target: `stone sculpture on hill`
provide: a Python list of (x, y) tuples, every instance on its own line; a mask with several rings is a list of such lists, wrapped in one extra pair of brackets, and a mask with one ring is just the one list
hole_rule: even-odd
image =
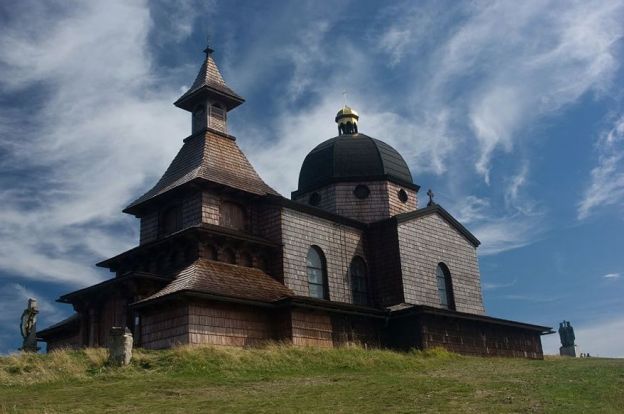
[(562, 345), (560, 348), (560, 356), (576, 356), (575, 349), (575, 337), (574, 330), (569, 321), (565, 321), (561, 322), (558, 331)]
[(36, 316), (38, 313), (37, 301), (31, 297), (28, 301), (28, 306), (22, 314), (20, 324), (20, 331), (23, 338), (23, 343), (20, 350), (27, 352), (36, 352), (40, 349), (37, 347), (36, 328)]

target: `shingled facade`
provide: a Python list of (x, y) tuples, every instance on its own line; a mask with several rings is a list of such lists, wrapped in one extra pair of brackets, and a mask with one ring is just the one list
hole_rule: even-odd
[(351, 343), (402, 349), (442, 346), (464, 354), (543, 358), (540, 336), (551, 328), (489, 317), (484, 314), (477, 257), (478, 240), (441, 206), (430, 201), (427, 206), (419, 207), (418, 188), (403, 157), (388, 144), (357, 131), (358, 113), (345, 106), (336, 117), (339, 134), (314, 148), (303, 161), (298, 187), (290, 199), (281, 196), (260, 178), (227, 129), (227, 113), (245, 101), (225, 84), (209, 48), (194, 84), (174, 105), (192, 113), (192, 132), (158, 183), (123, 211), (140, 219), (140, 245), (97, 264), (116, 273), (110, 280), (62, 296), (58, 301), (73, 305), (75, 315), (38, 333), (48, 343), (48, 350), (63, 347), (105, 346), (112, 326), (127, 326), (134, 334), (135, 345), (152, 349), (165, 348), (181, 344), (204, 344), (246, 346), (277, 340), (299, 344), (328, 347)]

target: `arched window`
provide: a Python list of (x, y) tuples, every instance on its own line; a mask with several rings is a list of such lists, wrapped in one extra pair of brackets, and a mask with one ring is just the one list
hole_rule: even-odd
[(253, 260), (251, 255), (247, 252), (242, 252), (240, 255), (240, 263), (242, 266), (251, 267), (253, 266)]
[(436, 274), (437, 284), (440, 301), (440, 305), (444, 308), (452, 310), (455, 310), (455, 305), (453, 295), (451, 276), (450, 272), (447, 266), (443, 263), (439, 263), (436, 270)]
[(222, 261), (228, 263), (232, 264), (236, 264), (236, 259), (235, 254), (233, 250), (229, 248), (227, 248), (223, 250), (222, 255)]
[(218, 260), (218, 254), (217, 250), (214, 246), (207, 244), (205, 245), (204, 246), (204, 254), (207, 259), (214, 260)]
[(220, 207), (220, 225), (226, 227), (238, 230), (244, 230), (246, 226), (246, 215), (243, 207), (237, 204), (229, 202), (223, 202)]
[(307, 255), (306, 264), (307, 275), (308, 279), (309, 293), (311, 297), (322, 299), (328, 299), (325, 265), (322, 251), (317, 246), (312, 246), (309, 250)]
[(164, 211), (161, 217), (161, 235), (167, 235), (177, 231), (182, 228), (182, 212), (180, 206), (172, 206)]
[(258, 268), (263, 271), (267, 272), (268, 270), (268, 262), (265, 256), (259, 256), (258, 259)]
[(360, 256), (355, 256), (352, 261), (350, 267), (350, 274), (353, 303), (360, 305), (368, 305), (367, 280), (366, 264)]

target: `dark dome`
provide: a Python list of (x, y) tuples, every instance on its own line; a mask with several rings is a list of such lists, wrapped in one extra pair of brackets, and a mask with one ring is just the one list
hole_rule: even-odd
[(341, 135), (330, 139), (318, 145), (305, 158), (300, 173), (297, 193), (303, 193), (336, 182), (355, 181), (389, 180), (410, 188), (417, 188), (412, 179), (410, 171), (403, 157), (392, 147), (381, 141), (363, 134)]

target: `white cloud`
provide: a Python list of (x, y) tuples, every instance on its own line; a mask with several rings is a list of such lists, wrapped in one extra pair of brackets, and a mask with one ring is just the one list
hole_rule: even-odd
[[(479, 150), (473, 163), (476, 170), (489, 183), (492, 157), (496, 151), (511, 152), (535, 121), (552, 114), (567, 105), (574, 103), (587, 92), (605, 93), (619, 65), (615, 55), (617, 43), (624, 33), (624, 28), (620, 23), (624, 16), (624, 5), (617, 1), (593, 1), (568, 3), (535, 1), (518, 2), (475, 2), (445, 9), (443, 15), (455, 14), (458, 22), (452, 31), (443, 25), (444, 34), (435, 31), (435, 27), (424, 35), (435, 38), (437, 50), (429, 59), (418, 62), (418, 70), (429, 77), (416, 93), (429, 111), (436, 106), (453, 107), (455, 130), (462, 135), (472, 130), (471, 139), (476, 140)], [(422, 9), (390, 24), (383, 35), (381, 44), (394, 62), (409, 54), (410, 49), (419, 49), (422, 44)], [(436, 15), (441, 11), (434, 8), (429, 14)]]
[[(182, 112), (171, 109), (171, 103), (179, 95), (170, 79), (160, 79), (153, 70), (148, 47), (148, 34), (153, 25), (147, 3), (115, 1), (103, 3), (76, 2), (70, 9), (50, 7), (34, 1), (16, 8), (8, 22), (0, 28), (0, 66), (3, 71), (0, 88), (17, 97), (37, 96), (36, 104), (27, 99), (19, 110), (2, 108), (0, 127), (2, 135), (10, 138), (0, 144), (8, 156), (1, 159), (3, 170), (12, 172), (2, 180), (0, 223), (0, 268), (17, 276), (83, 286), (103, 278), (93, 267), (94, 261), (124, 250), (136, 242), (136, 222), (120, 213), (124, 205), (164, 171), (188, 132), (188, 121)], [(181, 27), (183, 35), (189, 31)]]
[(510, 287), (512, 287), (516, 285), (517, 281), (515, 278), (513, 281), (509, 282), (489, 282), (485, 281), (481, 284), (483, 289), (486, 290), (491, 290), (504, 289)]
[(621, 275), (620, 273), (609, 273), (602, 276), (604, 278), (613, 280), (618, 279), (622, 276)]
[(594, 211), (602, 207), (614, 205), (624, 207), (624, 170), (622, 166), (624, 162), (624, 114), (616, 120), (611, 128), (600, 136), (596, 145), (598, 153), (598, 162), (591, 172), (590, 183), (585, 190), (577, 210), (577, 216), (580, 221), (592, 215)]

